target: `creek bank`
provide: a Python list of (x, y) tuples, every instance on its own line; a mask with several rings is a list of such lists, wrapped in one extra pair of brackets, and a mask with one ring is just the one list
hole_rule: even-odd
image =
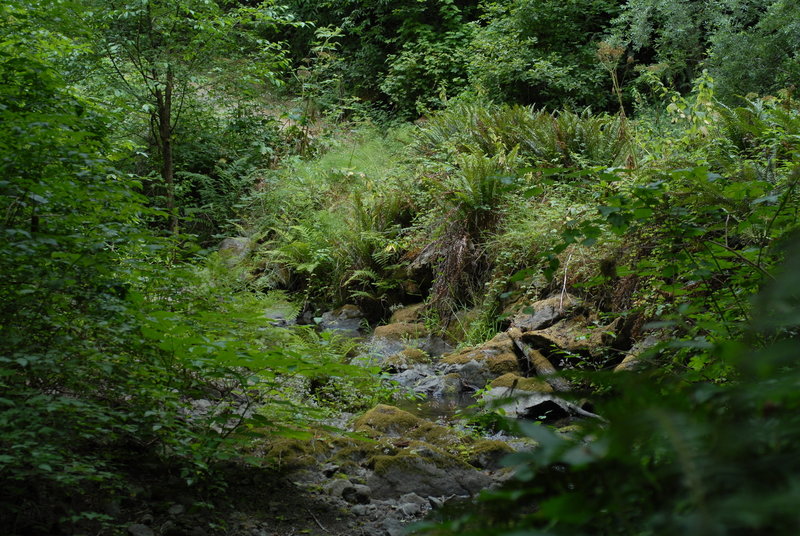
[(564, 362), (563, 355), (590, 359), (603, 353), (619, 328), (619, 321), (605, 324), (575, 296), (560, 295), (522, 306), (511, 318), (509, 328), (480, 345), (455, 349), (452, 341), (430, 333), (422, 321), (423, 304), (417, 304), (396, 310), (388, 324), (376, 327), (368, 337), (365, 316), (352, 304), (320, 315), (319, 328), (365, 339), (352, 363), (379, 367), (407, 394), (390, 404), (381, 404), (360, 415), (338, 423), (349, 435), (321, 433), (313, 441), (278, 439), (265, 443), (261, 455), (278, 463), (294, 483), (313, 495), (322, 497), (350, 515), (352, 531), (379, 536), (400, 534), (403, 527), (451, 501), (469, 501), (482, 490), (496, 488), (513, 476), (511, 469), (503, 468), (502, 459), (511, 452), (536, 448), (534, 441), (500, 434), (477, 435), (461, 420), (464, 408), (477, 404), (514, 418), (540, 421), (567, 431), (582, 419), (603, 419), (590, 411), (590, 406), (567, 396), (575, 387), (557, 373)]

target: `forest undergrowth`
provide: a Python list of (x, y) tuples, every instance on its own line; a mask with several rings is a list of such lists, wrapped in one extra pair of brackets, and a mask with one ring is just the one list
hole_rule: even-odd
[[(358, 414), (390, 399), (394, 389), (378, 369), (352, 364), (355, 342), (314, 329), (324, 311), (355, 304), (373, 328), (403, 305), (422, 303), (425, 328), (464, 348), (483, 343), (508, 327), (510, 310), (552, 296), (575, 295), (598, 311), (594, 326), (620, 325), (613, 343), (592, 358), (565, 354), (562, 375), (578, 384), (606, 421), (583, 424), (569, 437), (532, 422), (522, 428), (540, 447), (508, 458), (517, 475), (504, 488), (483, 494), (469, 512), (447, 511), (416, 530), (429, 534), (795, 534), (800, 527), (792, 509), (798, 498), (797, 435), (798, 242), (800, 103), (794, 95), (800, 46), (794, 2), (722, 2), (704, 7), (640, 0), (628, 2), (531, 2), (402, 1), (390, 11), (383, 2), (224, 2), (193, 0), (60, 1), (12, 0), (0, 8), (0, 339), (0, 523), (9, 534), (119, 534), (159, 487), (193, 496), (192, 506), (221, 535), (232, 467), (274, 470), (260, 445), (274, 438), (310, 439), (348, 431), (320, 423), (343, 412)], [(632, 373), (611, 373), (635, 343), (655, 339)], [(309, 325), (285, 328), (286, 321), (305, 317)]]

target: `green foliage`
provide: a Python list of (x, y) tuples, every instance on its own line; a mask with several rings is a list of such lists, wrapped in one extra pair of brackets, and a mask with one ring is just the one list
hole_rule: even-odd
[(410, 223), (411, 202), (406, 198), (407, 186), (401, 175), (400, 149), (408, 129), (398, 129), (381, 138), (372, 127), (366, 126), (339, 141), (326, 153), (311, 162), (297, 161), (284, 173), (274, 175), (250, 201), (253, 219), (261, 232), (270, 237), (264, 256), (274, 275), (271, 284), (306, 289), (312, 297), (341, 303), (351, 301), (382, 308), (388, 306), (388, 298), (403, 293), (401, 277), (397, 277), (402, 249), (401, 222)]
[(494, 101), (557, 107), (569, 106), (605, 108), (610, 104), (607, 81), (602, 66), (596, 61), (594, 41), (606, 28), (619, 9), (617, 2), (605, 0), (581, 1), (550, 1), (510, 0), (510, 1), (486, 3), (486, 10), (482, 17), (483, 24), (476, 24), (468, 70), (470, 83), (478, 94)]
[(428, 154), (446, 154), (451, 151), (464, 152), (478, 150), (490, 156), (500, 150), (517, 149), (519, 157), (528, 165), (576, 167), (596, 165), (611, 166), (623, 164), (632, 153), (630, 139), (623, 120), (617, 117), (601, 115), (593, 115), (587, 110), (580, 114), (564, 111), (553, 113), (522, 106), (504, 106), (498, 107), (463, 103), (433, 117), (422, 130), (418, 144), (419, 150)]
[(737, 96), (744, 96), (750, 93), (767, 93), (791, 86), (796, 78), (798, 60), (796, 52), (800, 34), (797, 26), (798, 8), (795, 2), (780, 0), (725, 0), (717, 2), (667, 2), (659, 0), (632, 0), (626, 3), (621, 14), (615, 22), (615, 33), (637, 56), (639, 63), (644, 65), (658, 63), (663, 67), (662, 74), (681, 91), (688, 90), (693, 80), (706, 68), (719, 83), (719, 94), (727, 102), (733, 102)]
[[(408, 117), (431, 107), (441, 106), (446, 98), (455, 94), (463, 87), (466, 44), (469, 34), (466, 24), (475, 8), (475, 2), (454, 0), (405, 0), (397, 2), (362, 0), (327, 0), (319, 2), (295, 1), (287, 3), (298, 19), (312, 21), (319, 27), (336, 26), (342, 29), (342, 37), (339, 41), (341, 84), (350, 94), (369, 101), (381, 100), (393, 107), (401, 116)], [(309, 31), (300, 29), (291, 39), (297, 60), (308, 56), (311, 51)]]
[[(516, 468), (516, 482), (504, 489), (484, 494), (478, 509), (423, 532), (430, 534), (640, 534), (750, 534), (754, 533), (793, 534), (798, 530), (797, 519), (785, 509), (796, 500), (798, 467), (792, 454), (800, 428), (795, 415), (798, 402), (796, 390), (797, 369), (794, 357), (797, 296), (795, 290), (798, 257), (795, 243), (777, 280), (769, 286), (756, 315), (761, 331), (751, 330), (745, 342), (726, 341), (712, 349), (727, 362), (737, 380), (722, 386), (687, 382), (680, 376), (665, 378), (659, 374), (592, 375), (614, 393), (596, 408), (610, 423), (604, 425), (587, 422), (569, 434), (559, 434), (543, 426), (527, 425), (522, 430), (539, 444), (536, 449), (512, 455), (507, 461)], [(765, 480), (764, 473), (775, 475)]]
[[(566, 286), (580, 247), (591, 260), (614, 255), (613, 233), (623, 247), (616, 250), (611, 274), (585, 277), (580, 291), (590, 295), (593, 287), (637, 281), (634, 302), (664, 341), (642, 357), (643, 372), (571, 372), (570, 377), (592, 387), (596, 410), (608, 423), (583, 422), (579, 429), (566, 434), (530, 424), (521, 430), (539, 445), (507, 459), (515, 469), (515, 479), (502, 489), (485, 493), (469, 513), (446, 511), (441, 523), (419, 528), (425, 534), (707, 534), (796, 533), (798, 521), (784, 510), (796, 497), (797, 466), (789, 460), (800, 429), (793, 415), (796, 404), (796, 294), (798, 177), (794, 106), (792, 100), (759, 100), (737, 110), (716, 104), (711, 84), (700, 80), (696, 93), (688, 98), (673, 96), (671, 111), (681, 129), (671, 138), (644, 146), (651, 153), (646, 167), (625, 174), (596, 170), (574, 182), (544, 183), (538, 205), (520, 208), (522, 213), (542, 209), (527, 225), (540, 223), (541, 228), (520, 226), (520, 216), (509, 212), (507, 233), (497, 239), (497, 259), (513, 264), (534, 240), (544, 241), (543, 261), (560, 254)], [(529, 266), (501, 282), (535, 284), (542, 268)], [(671, 160), (710, 161), (718, 168), (669, 169)], [(762, 477), (777, 468), (781, 474), (776, 481)], [(492, 414), (482, 414), (478, 424), (492, 423)], [(520, 242), (518, 251), (509, 243), (512, 235)], [(561, 223), (549, 212), (563, 210)], [(581, 194), (570, 191), (577, 185), (585, 189)]]
[(107, 133), (108, 116), (70, 89), (52, 66), (52, 43), (45, 33), (30, 32), (22, 5), (1, 7), (0, 78), (3, 104), (0, 108), (0, 161), (3, 221), (0, 236), (0, 336), (4, 342), (0, 363), (0, 451), (0, 479), (4, 490), (0, 518), (8, 533), (97, 533), (111, 518), (103, 513), (110, 503), (124, 501), (143, 468), (200, 488), (214, 483), (218, 463), (237, 457), (254, 435), (283, 433), (291, 428), (304, 428), (320, 413), (315, 402), (294, 386), (305, 378), (345, 378), (340, 396), (352, 396), (350, 388), (373, 393), (372, 371), (320, 355), (316, 344), (268, 324), (267, 311), (275, 306), (274, 297), (240, 292), (243, 283), (221, 263), (210, 263), (208, 272), (166, 263), (162, 255), (168, 245), (140, 229), (141, 220), (158, 215), (144, 208), (143, 198), (133, 192), (140, 184), (112, 168), (105, 155), (114, 155)]
[[(223, 461), (253, 462), (242, 454), (263, 434), (304, 435), (311, 422), (339, 410), (358, 411), (385, 400), (393, 388), (375, 370), (349, 364), (353, 342), (307, 329), (276, 329), (268, 318), (281, 310), (289, 318), (300, 309), (270, 289), (298, 291), (310, 302), (356, 302), (374, 318), (399, 303), (428, 297), (427, 323), (445, 327), (453, 318), (474, 344), (500, 330), (502, 305), (521, 294), (532, 301), (557, 288), (575, 293), (608, 313), (644, 319), (668, 341), (645, 358), (650, 371), (638, 378), (574, 375), (597, 390), (598, 410), (612, 423), (568, 438), (533, 427), (540, 448), (517, 459), (522, 465), (515, 486), (495, 495), (484, 519), (452, 522), (456, 530), (613, 534), (784, 532), (786, 504), (796, 498), (791, 447), (796, 438), (793, 349), (796, 326), (795, 270), (779, 271), (783, 244), (797, 227), (800, 114), (790, 87), (771, 98), (732, 99), (748, 91), (777, 91), (797, 78), (797, 6), (786, 0), (675, 2), (652, 0), (568, 2), (433, 0), (255, 3), (173, 0), (94, 2), (11, 0), (0, 8), (0, 336), (5, 344), (0, 359), (0, 522), (11, 533), (100, 533), (111, 522), (104, 498), (127, 505), (139, 467), (208, 492)], [(205, 237), (234, 226), (250, 235), (258, 248), (253, 263), (199, 255), (183, 266), (175, 258), (197, 254), (196, 246), (154, 239), (146, 225), (177, 215)], [(422, 124), (381, 131), (368, 124), (338, 124), (327, 137), (321, 131), (364, 111), (359, 96), (392, 108), (401, 117), (431, 114)], [(305, 64), (294, 70), (297, 110), (262, 94), (289, 70), (282, 37)], [(638, 121), (625, 120), (627, 63), (620, 39), (647, 65), (636, 84)], [(525, 107), (586, 104), (622, 111), (619, 116)], [(776, 488), (754, 475), (785, 467)], [(620, 9), (616, 37), (602, 34)], [(575, 366), (596, 369), (614, 362), (591, 360)], [(529, 513), (511, 503), (523, 498), (537, 508)], [(753, 306), (750, 299), (765, 282), (773, 281)], [(318, 24), (294, 23), (289, 10)], [(478, 417), (488, 427), (497, 415)]]
[(800, 26), (796, 23), (800, 16), (800, 6), (789, 0), (764, 2), (764, 8), (755, 24), (747, 24), (740, 21), (732, 28), (726, 28), (713, 36), (713, 45), (710, 52), (709, 67), (720, 84), (720, 97), (727, 101), (733, 102), (735, 98), (754, 93), (763, 95), (774, 94), (780, 90), (794, 87), (800, 73)]
[(456, 95), (465, 89), (467, 83), (465, 74), (468, 57), (470, 34), (466, 27), (442, 33), (425, 32), (414, 42), (405, 45), (398, 54), (388, 56), (389, 70), (380, 88), (403, 115), (423, 114), (430, 110), (440, 109), (444, 107), (448, 98)]
[[(75, 63), (91, 65), (95, 74), (84, 81), (86, 92), (122, 107), (137, 144), (146, 146), (150, 158), (138, 161), (151, 173), (159, 175), (161, 181), (151, 181), (146, 192), (156, 203), (162, 202), (169, 213), (169, 228), (174, 235), (178, 232), (181, 212), (179, 189), (181, 180), (175, 176), (175, 171), (213, 176), (212, 165), (205, 165), (189, 155), (192, 142), (203, 141), (191, 119), (198, 120), (197, 108), (215, 103), (224, 111), (227, 120), (221, 129), (243, 127), (242, 119), (247, 113), (246, 104), (266, 82), (275, 84), (281, 82), (276, 74), (288, 65), (279, 45), (263, 36), (278, 26), (290, 23), (266, 1), (254, 7), (231, 8), (224, 2), (186, 0), (92, 2), (71, 15), (84, 24), (73, 36), (87, 53), (76, 56)], [(263, 155), (274, 149), (269, 141), (253, 136)], [(224, 205), (219, 212), (229, 212), (230, 207), (216, 198), (214, 203)], [(236, 144), (236, 133), (231, 131), (228, 147)], [(235, 92), (237, 97), (223, 103), (219, 96), (229, 96)], [(210, 221), (210, 230), (224, 222)], [(226, 154), (221, 157), (234, 161), (234, 155)], [(207, 127), (199, 131), (206, 135), (211, 129)]]
[[(128, 313), (125, 301), (126, 285), (119, 266), (119, 250), (142, 239), (132, 225), (141, 211), (140, 198), (131, 192), (132, 183), (116, 173), (100, 155), (107, 149), (103, 117), (91, 104), (72, 95), (48, 61), (53, 43), (31, 32), (20, 4), (2, 7), (2, 48), (0, 52), (0, 76), (3, 92), (0, 127), (3, 224), (0, 239), (0, 271), (3, 275), (0, 330), (4, 345), (0, 366), (3, 401), (0, 473), (5, 491), (2, 508), (4, 526), (49, 533), (60, 512), (69, 513), (69, 503), (58, 502), (69, 489), (78, 510), (93, 511), (83, 495), (91, 485), (113, 487), (115, 472), (101, 446), (124, 442), (127, 437), (139, 435), (145, 442), (151, 433), (141, 405), (117, 405), (127, 395), (143, 392), (123, 372), (131, 361), (127, 346), (138, 326)], [(49, 506), (36, 521), (25, 513), (44, 497)]]

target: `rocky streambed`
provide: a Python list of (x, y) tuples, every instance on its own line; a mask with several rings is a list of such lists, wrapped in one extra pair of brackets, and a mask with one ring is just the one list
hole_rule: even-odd
[[(430, 334), (422, 321), (422, 303), (398, 309), (387, 324), (378, 327), (367, 337), (361, 312), (354, 305), (327, 312), (317, 319), (321, 329), (365, 339), (353, 362), (383, 368), (401, 389), (396, 403), (379, 405), (362, 414), (335, 423), (353, 434), (324, 435), (313, 440), (277, 439), (267, 444), (263, 454), (277, 461), (290, 482), (340, 514), (333, 529), (320, 522), (306, 534), (361, 534), (397, 536), (432, 510), (454, 501), (467, 501), (485, 489), (496, 488), (512, 476), (512, 470), (502, 466), (503, 457), (514, 451), (537, 448), (534, 441), (498, 433), (477, 433), (460, 418), (464, 409), (476, 404), (497, 409), (510, 418), (540, 421), (565, 430), (583, 419), (603, 419), (592, 412), (590, 400), (582, 403), (567, 395), (574, 387), (557, 373), (565, 358), (589, 358), (607, 350), (608, 345), (623, 336), (621, 321), (603, 325), (595, 314), (574, 297), (566, 294), (522, 305), (511, 318), (510, 327), (481, 345), (455, 349), (443, 338)], [(619, 370), (635, 367), (637, 348), (618, 366)]]

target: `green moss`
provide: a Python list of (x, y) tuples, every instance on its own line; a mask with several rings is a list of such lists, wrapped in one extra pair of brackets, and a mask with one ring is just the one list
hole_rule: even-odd
[(466, 455), (466, 461), (471, 465), (478, 468), (485, 468), (499, 465), (499, 461), (504, 457), (514, 451), (509, 445), (502, 441), (483, 439), (474, 443), (469, 449)]
[(470, 361), (487, 362), (492, 372), (496, 371), (500, 374), (518, 370), (516, 355), (514, 351), (514, 344), (510, 337), (505, 333), (500, 333), (490, 340), (480, 346), (464, 349), (444, 357), (443, 362), (447, 364), (465, 364)]
[(507, 352), (497, 355), (490, 356), (487, 360), (488, 367), (491, 372), (497, 375), (520, 371), (516, 355), (512, 353)]
[(429, 333), (423, 324), (400, 322), (377, 327), (374, 332), (375, 338), (385, 338), (391, 340), (397, 340), (419, 338), (426, 337)]
[(442, 359), (442, 362), (446, 364), (465, 364), (473, 360), (479, 360), (480, 356), (473, 350), (470, 351), (455, 353), (447, 356)]
[(400, 353), (410, 362), (415, 363), (426, 363), (430, 361), (430, 356), (425, 352), (419, 349), (413, 348), (409, 348), (404, 350)]
[(354, 424), (356, 432), (362, 432), (371, 437), (384, 434), (397, 434), (403, 432), (407, 432), (418, 428), (423, 425), (423, 420), (411, 414), (396, 407), (382, 404), (381, 403), (357, 419)]
[(574, 424), (559, 428), (557, 431), (559, 434), (570, 437), (578, 437), (584, 430), (582, 426), (578, 424)]
[(400, 308), (393, 313), (390, 320), (390, 324), (397, 323), (411, 323), (418, 322), (421, 318), (425, 303), (420, 303)]
[(419, 461), (431, 464), (439, 468), (460, 467), (467, 467), (468, 464), (448, 452), (429, 443), (421, 441), (411, 441), (409, 445), (393, 454), (380, 454), (373, 456), (370, 460), (370, 464), (377, 474), (385, 474), (395, 468), (411, 472), (420, 470)]
[(515, 389), (524, 391), (547, 392), (552, 392), (553, 390), (549, 384), (539, 378), (530, 378), (522, 377), (514, 373), (507, 373), (497, 378), (490, 383), (490, 386), (494, 388), (511, 388), (516, 383)]
[(268, 444), (265, 452), (265, 456), (275, 461), (277, 466), (283, 468), (295, 468), (306, 467), (317, 463), (317, 455), (322, 453), (324, 446), (321, 442), (317, 442), (299, 439), (279, 438), (272, 441)]
[(415, 348), (408, 348), (399, 353), (391, 356), (384, 363), (389, 367), (407, 367), (416, 364), (428, 363), (432, 360), (429, 355), (423, 351)]
[(405, 439), (425, 441), (439, 448), (446, 448), (457, 441), (457, 434), (450, 428), (436, 424), (393, 406), (383, 405), (378, 405), (355, 421), (355, 430), (371, 438), (379, 438), (387, 436), (393, 436)]

